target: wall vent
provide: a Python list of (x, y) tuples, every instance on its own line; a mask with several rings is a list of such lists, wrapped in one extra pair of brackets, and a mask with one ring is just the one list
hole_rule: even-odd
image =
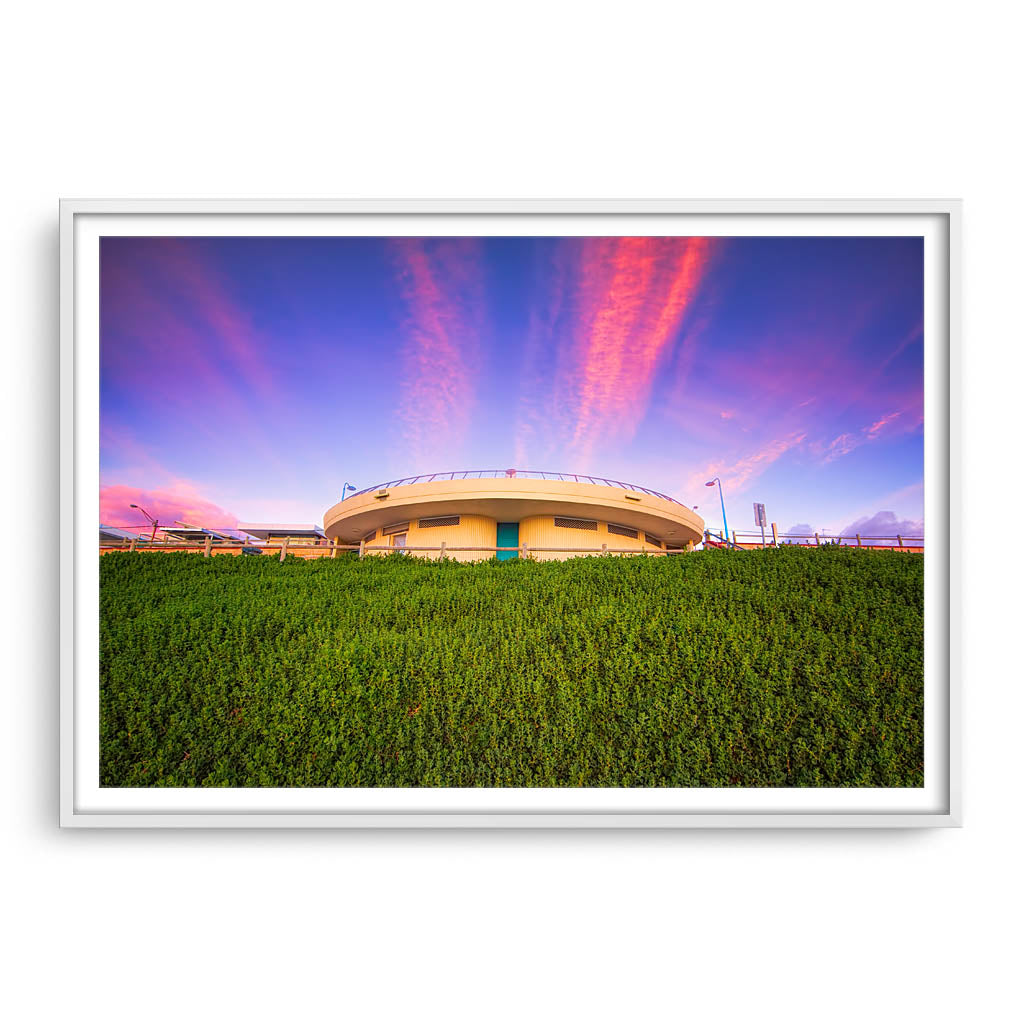
[(647, 543), (660, 548), (664, 546), (662, 541), (656, 537), (653, 536), (649, 533), (645, 533), (646, 541)]
[(615, 524), (609, 523), (607, 528), (609, 533), (636, 539), (638, 538), (638, 530)]
[(369, 533), (369, 534), (362, 538), (363, 543), (368, 543), (376, 539), (377, 533), (376, 529)]
[(456, 515), (455, 516), (435, 517), (423, 519), (419, 520), (418, 524), (420, 528), (449, 527), (460, 525), (460, 516)]
[(589, 531), (597, 531), (597, 521), (572, 518), (558, 517), (554, 517), (554, 523), (555, 527)]
[(383, 529), (382, 536), (386, 536), (394, 534), (407, 532), (411, 523), (407, 522), (394, 524)]

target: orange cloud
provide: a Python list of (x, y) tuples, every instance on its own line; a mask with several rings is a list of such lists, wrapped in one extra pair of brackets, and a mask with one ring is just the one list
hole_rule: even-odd
[(169, 489), (145, 490), (133, 486), (119, 484), (100, 487), (99, 522), (105, 525), (124, 527), (145, 527), (149, 523), (139, 510), (130, 508), (132, 504), (140, 505), (162, 525), (171, 526), (178, 521), (201, 527), (231, 529), (237, 525), (238, 517), (200, 495), (192, 483), (185, 481), (176, 481)]

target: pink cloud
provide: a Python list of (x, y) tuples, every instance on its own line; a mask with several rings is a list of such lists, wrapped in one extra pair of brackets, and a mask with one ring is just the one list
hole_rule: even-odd
[(264, 347), (248, 315), (234, 299), (215, 268), (205, 261), (186, 240), (175, 238), (165, 238), (160, 267), (166, 275), (165, 280), (174, 285), (206, 330), (220, 342), (222, 352), (232, 369), (265, 398), (274, 394), (273, 379), (267, 366)]
[(534, 367), (531, 376), (539, 385), (523, 402), (517, 434), (517, 457), (525, 457), (526, 444), (539, 436), (535, 424), (544, 423), (547, 447), (573, 452), (576, 467), (584, 468), (597, 446), (630, 440), (647, 411), (656, 372), (692, 306), (704, 278), (715, 240), (707, 238), (614, 237), (574, 239), (564, 245), (556, 259), (554, 302), (534, 326), (531, 354)]
[(827, 444), (816, 442), (811, 446), (813, 451), (821, 457), (824, 463), (829, 463), (852, 452), (863, 444), (875, 441), (879, 438), (889, 424), (901, 417), (901, 411), (894, 411), (883, 416), (873, 423), (863, 428), (858, 432), (844, 432)]
[(394, 242), (400, 289), (409, 314), (402, 325), (406, 343), (403, 347), (398, 416), (403, 428), (406, 458), (417, 468), (426, 468), (438, 449), (454, 453), (464, 441), (475, 399), (483, 318), (482, 256), (477, 240), (457, 238), (432, 240), (409, 238)]
[(824, 450), (824, 462), (828, 463), (853, 451), (863, 442), (863, 436), (847, 432), (841, 434), (830, 442)]
[[(196, 327), (187, 322), (185, 310), (158, 297), (145, 282), (145, 275), (136, 265), (122, 256), (113, 257), (105, 253), (101, 269), (101, 355), (103, 377), (127, 387), (159, 388), (164, 401), (174, 396), (194, 402), (207, 391), (222, 392), (223, 379)], [(124, 345), (105, 345), (103, 335), (114, 328), (125, 337)], [(191, 388), (180, 387), (187, 382), (193, 383)]]
[(194, 485), (187, 481), (177, 481), (167, 489), (146, 490), (129, 485), (119, 484), (104, 486), (100, 488), (100, 523), (110, 526), (129, 527), (146, 527), (148, 522), (141, 512), (131, 508), (131, 504), (140, 505), (163, 526), (170, 526), (179, 521), (202, 527), (231, 529), (237, 525), (238, 517), (201, 496)]
[[(533, 292), (539, 299), (530, 306), (527, 333), (524, 346), (523, 381), (515, 434), (514, 461), (518, 467), (531, 468), (531, 460), (539, 457), (539, 453), (567, 435), (572, 429), (565, 408), (555, 403), (552, 394), (552, 380), (570, 371), (571, 364), (567, 346), (557, 344), (554, 339), (568, 298), (570, 276), (572, 272), (567, 246), (563, 245), (548, 251), (548, 257), (539, 261), (534, 273)], [(532, 461), (532, 467), (536, 469), (538, 462)]]
[[(907, 387), (907, 377), (887, 375), (879, 365), (864, 359), (861, 337), (875, 329), (880, 306), (876, 299), (854, 308), (838, 309), (819, 306), (793, 310), (792, 319), (757, 338), (739, 354), (724, 349), (702, 367), (702, 386), (715, 397), (714, 404), (678, 382), (672, 402), (665, 406), (666, 417), (686, 434), (687, 440), (723, 453), (735, 452), (738, 439), (747, 433), (766, 447), (792, 434), (805, 436), (807, 450), (824, 464), (840, 459), (868, 442), (884, 441), (897, 432), (908, 433), (921, 424), (923, 417), (923, 392), (920, 384)], [(894, 355), (907, 348), (920, 333), (920, 325), (893, 340)], [(734, 419), (723, 417), (721, 412), (736, 409), (740, 414)], [(867, 426), (850, 428), (858, 419)]]
[(923, 337), (923, 320), (917, 322), (903, 338), (899, 342), (890, 354), (883, 360), (879, 366), (879, 372), (883, 371), (894, 360), (910, 345)]
[(583, 327), (576, 344), (580, 372), (579, 397), (574, 443), (580, 446), (585, 461), (597, 442), (616, 436), (629, 439), (645, 412), (657, 363), (698, 287), (707, 262), (712, 240), (704, 238), (687, 239), (681, 246), (676, 239), (624, 238), (611, 240), (598, 239), (585, 248), (582, 267)]
[[(260, 443), (269, 458), (278, 461), (267, 427), (268, 410), (279, 411), (279, 399), (266, 358), (267, 346), (219, 272), (190, 239), (165, 237), (145, 239), (104, 239), (101, 255), (101, 373), (105, 382), (149, 396), (193, 434), (219, 444), (227, 428)], [(210, 409), (217, 409), (218, 430), (213, 427)]]
[(887, 414), (867, 428), (866, 432), (869, 439), (875, 439), (883, 428), (902, 414), (898, 411)]
[(742, 492), (747, 485), (762, 474), (766, 469), (788, 451), (800, 445), (806, 438), (806, 433), (795, 433), (786, 437), (775, 439), (763, 445), (756, 451), (730, 463), (719, 461), (708, 463), (704, 469), (692, 474), (686, 484), (686, 493), (692, 493), (715, 476), (720, 477), (724, 490), (732, 492)]
[[(905, 334), (893, 336), (891, 354), (879, 363), (865, 359), (863, 338), (876, 335), (878, 319), (885, 309), (885, 296), (875, 296), (855, 304), (808, 303), (805, 307), (795, 306), (786, 320), (778, 321), (761, 330), (755, 324), (741, 351), (717, 350), (713, 363), (704, 366), (704, 386), (716, 390), (723, 406), (743, 408), (744, 419), (789, 417), (794, 427), (816, 433), (812, 419), (832, 418), (847, 412), (878, 416), (878, 407), (907, 410), (923, 408), (923, 386), (907, 392), (905, 376), (886, 374), (886, 367), (922, 334), (920, 321)], [(693, 399), (681, 382), (677, 387), (670, 414), (682, 426), (689, 427), (689, 406)], [(809, 410), (801, 420), (793, 414), (799, 409)]]

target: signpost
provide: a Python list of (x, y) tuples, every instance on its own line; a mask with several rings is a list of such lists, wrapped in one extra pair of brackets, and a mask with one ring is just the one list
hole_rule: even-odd
[(753, 503), (755, 525), (761, 528), (762, 544), (762, 548), (766, 547), (765, 530), (767, 523), (764, 504), (760, 503)]

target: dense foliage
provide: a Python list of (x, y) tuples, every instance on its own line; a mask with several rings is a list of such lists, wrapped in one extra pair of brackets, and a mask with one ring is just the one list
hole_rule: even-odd
[(837, 547), (746, 552), (709, 551), (668, 558), (580, 558), (564, 562), (431, 563), (406, 557), (306, 561), (289, 558), (114, 553), (101, 556), (101, 782), (108, 786), (919, 786), (923, 784), (923, 558)]

